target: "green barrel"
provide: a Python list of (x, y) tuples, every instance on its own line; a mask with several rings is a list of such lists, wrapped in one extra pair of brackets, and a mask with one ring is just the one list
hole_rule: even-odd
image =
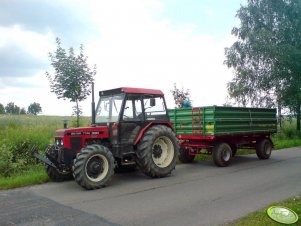
[(276, 109), (258, 108), (227, 107), (215, 106), (210, 106), (206, 107), (183, 108), (179, 109), (168, 109), (170, 120), (174, 123), (174, 127), (177, 135), (193, 135), (202, 136), (213, 135), (215, 136), (222, 135), (260, 133), (269, 133), (269, 134), (277, 132)]

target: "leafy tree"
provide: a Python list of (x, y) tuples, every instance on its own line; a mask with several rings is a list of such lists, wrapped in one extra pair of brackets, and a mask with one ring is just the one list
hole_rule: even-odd
[(172, 94), (175, 102), (175, 107), (177, 108), (181, 108), (185, 105), (184, 104), (188, 106), (189, 105), (191, 106), (190, 92), (189, 89), (184, 90), (184, 88), (180, 89), (177, 88), (176, 83), (174, 83), (174, 89), (172, 90), (171, 91)]
[(23, 115), (27, 114), (26, 113), (26, 112), (25, 108), (21, 108), (20, 110), (20, 114)]
[(28, 107), (27, 113), (29, 114), (36, 115), (42, 112), (42, 109), (39, 103), (33, 102), (35, 103), (31, 103)]
[(225, 48), (226, 62), (227, 66), (234, 69), (235, 73), (233, 80), (228, 83), (228, 92), (230, 97), (234, 99), (240, 104), (244, 106), (248, 105), (264, 107), (278, 107), (278, 116), (281, 116), (281, 109), (287, 107), (297, 114), (297, 129), (300, 130), (301, 79), (301, 40), (300, 36), (301, 32), (301, 2), (292, 0), (248, 0), (247, 6), (243, 6), (238, 10), (237, 15), (241, 22), (240, 27), (234, 27), (231, 33), (239, 39), (229, 48)]
[(0, 103), (0, 114), (5, 114), (5, 110), (4, 105)]
[(56, 40), (57, 46), (57, 50), (53, 53), (49, 53), (50, 60), (52, 65), (54, 69), (54, 76), (51, 76), (49, 72), (46, 72), (46, 75), (50, 83), (51, 91), (55, 93), (58, 99), (68, 99), (72, 102), (74, 102), (77, 114), (77, 126), (79, 126), (79, 117), (81, 113), (80, 109), (79, 102), (87, 98), (87, 96), (91, 93), (90, 86), (94, 79), (96, 72), (96, 64), (93, 69), (90, 69), (87, 62), (87, 58), (84, 54), (83, 44), (80, 47), (80, 51), (79, 55), (75, 55), (73, 47), (69, 48), (68, 55), (65, 49), (61, 47), (61, 42), (58, 37)]
[(11, 102), (7, 104), (5, 108), (6, 115), (7, 114), (12, 114), (17, 115), (15, 114), (20, 114), (20, 107), (18, 107), (18, 106), (13, 103), (15, 102)]

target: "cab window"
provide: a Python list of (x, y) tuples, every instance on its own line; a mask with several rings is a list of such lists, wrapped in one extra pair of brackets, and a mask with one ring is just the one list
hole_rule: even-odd
[(166, 116), (166, 110), (164, 101), (163, 97), (158, 97), (148, 96), (144, 98), (144, 107), (145, 111), (146, 119), (153, 120), (157, 120), (161, 118), (163, 117), (161, 116)]
[(142, 107), (141, 100), (133, 97), (128, 97), (126, 101), (124, 110), (123, 119), (125, 121), (140, 121), (144, 119), (143, 116), (142, 111)]

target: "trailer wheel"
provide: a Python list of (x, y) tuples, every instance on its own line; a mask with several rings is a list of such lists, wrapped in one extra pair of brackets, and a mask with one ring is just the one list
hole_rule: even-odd
[(259, 159), (269, 159), (271, 155), (272, 149), (272, 144), (270, 140), (268, 139), (263, 139), (256, 142), (256, 153)]
[(75, 180), (79, 185), (88, 190), (101, 188), (107, 185), (111, 179), (114, 173), (114, 158), (112, 154), (107, 147), (95, 144), (86, 147), (78, 154), (74, 162), (74, 176)]
[(194, 161), (195, 156), (193, 155), (189, 155), (189, 150), (185, 148), (180, 148), (179, 155), (179, 160), (183, 163), (190, 163)]
[(60, 182), (72, 179), (72, 173), (70, 172), (60, 172), (60, 171), (56, 169), (51, 166), (47, 165), (45, 165), (45, 169), (47, 174), (51, 180), (56, 182)]
[(148, 176), (155, 178), (164, 177), (168, 175), (175, 169), (176, 161), (178, 157), (179, 149), (177, 141), (175, 135), (169, 127), (161, 125), (157, 125), (150, 128), (144, 135), (140, 141), (137, 147), (137, 163), (142, 172)]
[(231, 160), (232, 154), (232, 150), (230, 146), (226, 143), (219, 143), (214, 146), (212, 156), (213, 156), (213, 160), (216, 165), (220, 167), (224, 167), (229, 165)]

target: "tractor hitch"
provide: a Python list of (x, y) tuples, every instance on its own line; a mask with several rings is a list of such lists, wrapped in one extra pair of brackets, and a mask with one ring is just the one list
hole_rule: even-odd
[(31, 151), (32, 156), (36, 158), (37, 160), (42, 162), (58, 170), (65, 170), (65, 164), (61, 164), (52, 162), (48, 157), (40, 155), (38, 152), (37, 148), (34, 146)]

